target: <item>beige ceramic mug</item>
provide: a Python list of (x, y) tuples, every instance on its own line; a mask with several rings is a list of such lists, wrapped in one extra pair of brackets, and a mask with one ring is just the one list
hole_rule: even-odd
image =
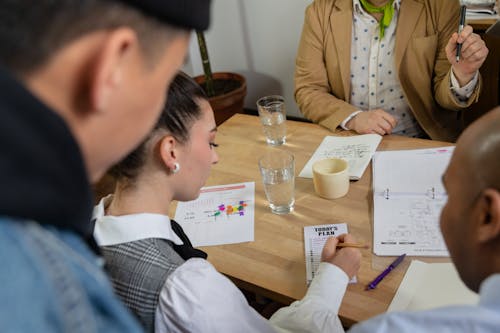
[(313, 182), (316, 193), (320, 196), (327, 199), (334, 199), (339, 198), (347, 194), (349, 186), (348, 161), (338, 158), (327, 158), (315, 162), (312, 167), (313, 173)]

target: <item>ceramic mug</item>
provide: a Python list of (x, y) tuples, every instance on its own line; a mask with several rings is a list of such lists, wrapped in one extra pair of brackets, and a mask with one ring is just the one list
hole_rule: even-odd
[(349, 184), (348, 161), (338, 158), (327, 158), (314, 162), (312, 167), (313, 173), (313, 182), (316, 193), (320, 196), (327, 199), (334, 199), (342, 197), (347, 194), (349, 188)]

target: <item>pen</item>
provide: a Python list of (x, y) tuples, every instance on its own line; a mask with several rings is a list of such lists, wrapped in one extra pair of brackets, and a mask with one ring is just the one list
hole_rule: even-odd
[(389, 273), (390, 272), (402, 262), (406, 255), (407, 254), (402, 254), (395, 260), (379, 275), (371, 282), (367, 285), (366, 290), (370, 290), (375, 288), (380, 282), (382, 279), (386, 277)]
[[(462, 5), (460, 11), (460, 20), (458, 30), (458, 31), (459, 36), (465, 26), (466, 12), (466, 6), (464, 5)], [(461, 49), (462, 47), (462, 43), (457, 43), (456, 52), (456, 61), (459, 62)]]
[(349, 247), (358, 248), (362, 248), (367, 249), (370, 247), (366, 244), (358, 243), (339, 243), (335, 246), (338, 248)]

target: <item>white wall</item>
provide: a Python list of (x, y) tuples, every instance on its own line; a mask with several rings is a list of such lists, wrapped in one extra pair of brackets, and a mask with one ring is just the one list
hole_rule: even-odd
[[(211, 63), (213, 71), (230, 71), (242, 74), (246, 77), (248, 90), (245, 104), (245, 108), (256, 109), (255, 103), (257, 99), (265, 95), (278, 94), (283, 95), (286, 101), (288, 115), (295, 116), (301, 116), (293, 97), (293, 77), (295, 62), (295, 58), (302, 27), (305, 7), (313, 0), (213, 0), (212, 9), (211, 27), (205, 34)], [(201, 75), (203, 72), (200, 60), (198, 47), (195, 34), (190, 43), (190, 56), (184, 70), (191, 75)]]

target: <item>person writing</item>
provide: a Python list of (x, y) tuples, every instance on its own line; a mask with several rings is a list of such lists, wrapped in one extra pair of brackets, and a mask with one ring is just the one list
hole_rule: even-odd
[(209, 175), (212, 165), (218, 162), (218, 156), (215, 150), (216, 127), (213, 112), (203, 91), (192, 79), (181, 73), (174, 80), (168, 92), (167, 103), (154, 130), (140, 146), (109, 171), (118, 180), (113, 195), (103, 198), (94, 210), (95, 226), (94, 234), (104, 256), (106, 268), (111, 277), (117, 293), (140, 320), (147, 332), (328, 332), (342, 327), (337, 315), (348, 281), (359, 269), (361, 256), (359, 250), (352, 248), (336, 249), (338, 242), (355, 242), (353, 235), (344, 235), (330, 239), (324, 249), (319, 270), (305, 297), (289, 306), (281, 309), (268, 321), (251, 308), (238, 288), (207, 261), (205, 253), (194, 248), (180, 226), (168, 216), (169, 205), (174, 200), (187, 201), (196, 199)]
[(485, 115), (469, 126), (460, 137), (448, 167), (443, 176), (443, 183), (448, 193), (447, 202), (441, 213), (440, 222), (441, 231), (451, 257), (461, 279), (468, 288), (479, 293), (479, 303), (475, 305), (459, 305), (414, 312), (396, 312), (382, 315), (353, 326), (349, 332), (355, 333), (404, 332), (498, 332), (500, 325), (500, 147), (500, 108), (496, 108)]
[[(478, 71), (489, 53), (484, 42), (468, 25), (458, 34), (460, 11), (459, 0), (315, 0), (306, 10), (304, 25), (296, 59), (295, 78), (295, 98), (301, 111), (307, 118), (333, 131), (339, 127), (359, 133), (395, 134), (454, 142), (462, 129), (459, 111), (464, 110), (478, 99), (481, 87), (481, 79)], [(462, 45), (458, 63), (456, 54), (457, 42)]]
[(0, 7), (0, 133), (2, 143), (0, 147), (0, 277), (0, 332), (142, 332), (141, 327), (116, 297), (95, 253), (96, 247), (92, 240), (92, 200), (90, 184), (137, 145), (151, 129), (159, 114), (165, 98), (164, 92), (183, 62), (189, 43), (189, 34), (192, 29), (204, 30), (208, 27), (210, 2), (190, 0), (154, 1), (82, 0), (78, 1), (39, 0), (35, 1), (4, 1)]

